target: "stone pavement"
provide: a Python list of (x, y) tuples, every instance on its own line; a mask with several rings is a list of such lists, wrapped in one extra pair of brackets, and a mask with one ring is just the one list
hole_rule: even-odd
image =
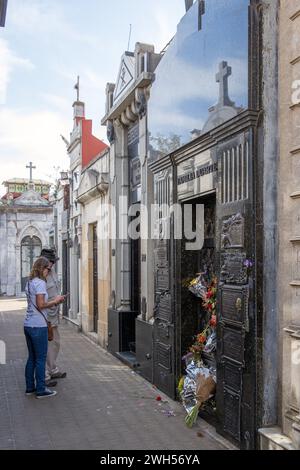
[[(192, 430), (186, 427), (184, 421), (185, 414), (180, 404), (171, 400), (158, 391), (154, 387), (115, 358), (68, 325), (61, 325), (62, 347), (59, 361), (62, 369), (67, 371), (67, 378), (59, 381), (57, 388), (58, 396), (43, 400), (36, 400), (34, 396), (25, 397), (24, 369), (27, 353), (22, 327), (24, 312), (24, 300), (1, 298), (0, 303), (0, 339), (6, 343), (6, 365), (0, 365), (0, 449), (54, 449), (135, 450), (195, 450), (212, 449), (219, 450), (234, 448), (225, 440), (216, 434), (215, 430), (202, 420)], [(162, 397), (162, 402), (155, 401), (158, 394)]]

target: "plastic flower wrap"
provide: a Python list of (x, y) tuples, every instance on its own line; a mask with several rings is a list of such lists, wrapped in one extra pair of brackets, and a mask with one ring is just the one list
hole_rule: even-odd
[(201, 406), (215, 393), (216, 385), (216, 380), (212, 370), (204, 367), (202, 367), (201, 372), (197, 375), (195, 383), (195, 404), (188, 412), (188, 414), (185, 419), (185, 422), (188, 427), (192, 427), (195, 423), (197, 419)]
[(206, 296), (207, 290), (207, 284), (202, 274), (192, 280), (189, 285), (188, 289), (196, 296), (203, 299), (204, 300)]

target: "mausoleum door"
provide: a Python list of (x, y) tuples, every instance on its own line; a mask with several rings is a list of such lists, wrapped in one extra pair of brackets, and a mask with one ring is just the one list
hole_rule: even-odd
[(217, 250), (220, 254), (220, 274), (218, 294), (217, 359), (217, 393), (216, 397), (219, 432), (236, 441), (242, 448), (251, 449), (255, 448), (256, 384), (256, 313), (254, 301), (255, 295), (254, 289), (255, 217), (255, 209), (253, 201), (254, 190), (252, 169), (253, 161), (252, 131), (248, 131), (218, 146), (218, 160), (219, 184), (217, 202)]
[(93, 281), (93, 331), (97, 333), (98, 331), (98, 255), (97, 232), (97, 224), (94, 224), (93, 227), (93, 267), (92, 271)]
[(172, 220), (169, 216), (168, 208), (172, 203), (173, 181), (171, 169), (167, 169), (155, 175), (155, 202), (159, 207), (159, 213), (157, 219), (158, 223), (157, 230), (159, 237), (155, 242), (155, 298), (154, 321), (154, 356), (153, 360), (154, 372), (154, 384), (160, 389), (170, 396), (175, 398), (176, 390), (175, 381), (176, 373), (175, 369), (174, 334), (175, 327), (174, 322), (175, 298), (174, 279), (173, 269), (174, 265), (173, 248), (174, 244), (172, 240), (173, 236)]
[(42, 247), (41, 241), (38, 237), (34, 236), (32, 237), (28, 236), (22, 239), (21, 246), (21, 288), (22, 292), (24, 292), (27, 280), (30, 273), (33, 265), (35, 261), (40, 255)]

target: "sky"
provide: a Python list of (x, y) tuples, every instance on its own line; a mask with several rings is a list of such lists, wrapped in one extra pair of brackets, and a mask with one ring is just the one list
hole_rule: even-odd
[[(106, 130), (100, 122), (105, 113), (105, 88), (107, 82), (116, 82), (123, 52), (128, 49), (130, 23), (132, 27), (129, 50), (133, 50), (136, 42), (153, 44), (157, 52), (163, 49), (175, 33), (177, 25), (185, 11), (185, 0), (8, 0), (7, 16), (5, 28), (0, 28), (0, 182), (13, 177), (25, 178), (29, 176), (26, 166), (31, 160), (37, 168), (32, 177), (50, 180), (57, 174), (57, 167), (61, 170), (68, 169), (69, 163), (65, 145), (60, 136), (62, 133), (68, 140), (73, 124), (73, 110), (72, 105), (76, 97), (74, 86), (78, 75), (80, 76), (80, 98), (86, 104), (86, 117), (93, 120), (93, 133), (106, 142)], [(5, 192), (5, 188), (0, 185), (0, 196)]]

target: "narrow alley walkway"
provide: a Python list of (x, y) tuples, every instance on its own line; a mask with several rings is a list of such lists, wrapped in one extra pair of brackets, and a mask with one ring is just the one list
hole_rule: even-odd
[[(27, 357), (27, 352), (22, 327), (25, 304), (23, 300), (13, 299), (0, 299), (0, 339), (6, 343), (6, 365), (0, 365), (0, 449), (67, 449), (130, 450), (136, 449), (149, 450), (193, 450), (214, 449), (218, 450), (234, 448), (217, 434), (211, 426), (200, 420), (196, 427), (189, 429), (185, 426), (184, 419), (185, 414), (180, 404), (172, 401), (159, 392), (154, 387), (112, 356), (67, 325), (61, 325), (62, 347), (60, 359), (61, 368), (67, 371), (67, 378), (59, 381), (57, 388), (58, 396), (45, 400), (36, 400), (34, 396), (25, 396), (24, 368)], [(161, 402), (156, 401), (157, 394), (163, 398)]]

